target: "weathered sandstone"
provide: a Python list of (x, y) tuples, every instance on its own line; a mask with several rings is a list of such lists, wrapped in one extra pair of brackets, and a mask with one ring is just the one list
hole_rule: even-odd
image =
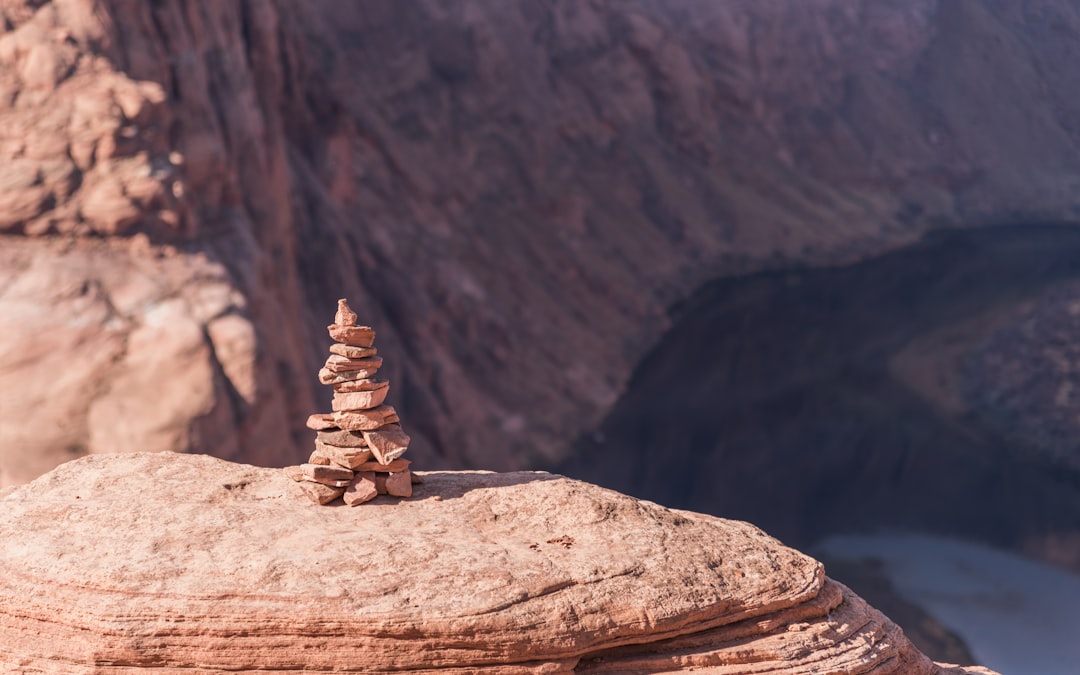
[(345, 491), (343, 498), (345, 504), (351, 506), (355, 506), (374, 499), (379, 494), (375, 480), (375, 473), (370, 471), (365, 471), (356, 473), (351, 483)]
[[(379, 429), (388, 424), (388, 418), (396, 413), (393, 407), (388, 405), (381, 405), (376, 408), (368, 410), (340, 411), (333, 413), (332, 418), (337, 427), (350, 431), (369, 431)], [(365, 435), (365, 438), (371, 446), (371, 440)]]
[[(359, 442), (355, 442), (350, 445), (335, 445), (327, 443), (317, 437), (314, 443), (315, 448), (317, 452), (328, 457), (335, 454), (346, 453), (350, 453), (369, 452), (366, 444), (361, 435)], [(362, 432), (344, 432), (351, 433), (362, 434)]]
[(327, 368), (321, 368), (318, 373), (319, 382), (323, 384), (336, 384), (358, 380), (372, 378), (377, 373), (377, 369), (362, 369), (347, 371), (336, 372)]
[(376, 407), (382, 404), (386, 398), (388, 391), (388, 387), (384, 387), (367, 391), (345, 392), (335, 392), (332, 402), (332, 410), (339, 411), (361, 410)]
[(339, 343), (335, 343), (330, 346), (329, 351), (334, 354), (351, 358), (366, 358), (376, 355), (377, 350), (373, 348), (367, 348), (355, 347)]
[(65, 464), (32, 483), (0, 492), (0, 671), (52, 674), (264, 670), (287, 673), (416, 671), (429, 672), (665, 672), (692, 669), (715, 673), (927, 675), (946, 672), (915, 651), (895, 625), (823, 574), (821, 564), (775, 541), (751, 525), (668, 508), (546, 473), (429, 473), (410, 501), (376, 497), (362, 509), (318, 507), (299, 495), (306, 483), (291, 482), (281, 471), (236, 464), (200, 455), (136, 453), (92, 456)]
[(390, 473), (385, 480), (385, 487), (388, 495), (401, 497), (408, 497), (412, 496), (412, 489), (411, 472), (407, 469)]
[(303, 480), (296, 483), (300, 491), (312, 501), (321, 505), (330, 503), (345, 494), (347, 488), (330, 486), (320, 483)]
[(338, 429), (336, 423), (333, 419), (332, 414), (321, 413), (312, 414), (307, 418), (306, 425), (309, 429), (320, 431), (325, 431), (330, 430), (335, 431)]
[(399, 459), (386, 462), (365, 462), (353, 467), (357, 472), (374, 471), (380, 471), (394, 473), (400, 472), (406, 470), (411, 464), (411, 460)]
[[(373, 391), (389, 387), (389, 381), (384, 379), (372, 379), (361, 379), (342, 382), (333, 384), (333, 392), (348, 392)], [(334, 344), (331, 349), (342, 345)]]
[(369, 462), (374, 455), (368, 447), (339, 447), (326, 445), (316, 441), (317, 453), (326, 457), (329, 462), (336, 465), (348, 468), (352, 470), (358, 470), (358, 467)]
[(371, 347), (373, 343), (375, 335), (374, 331), (370, 327), (362, 326), (347, 326), (332, 324), (328, 326), (328, 330), (332, 338), (336, 341), (350, 346), (361, 347)]
[(362, 432), (357, 432), (342, 430), (335, 427), (328, 429), (318, 430), (316, 440), (327, 445), (342, 447), (359, 447), (367, 445)]
[(401, 456), (407, 449), (411, 439), (401, 428), (399, 424), (389, 424), (376, 430), (363, 432), (365, 440), (378, 461), (384, 464), (391, 462)]
[(334, 323), (344, 327), (355, 326), (358, 317), (356, 313), (352, 311), (345, 299), (339, 299), (336, 313)]
[(325, 368), (335, 373), (340, 373), (358, 371), (362, 370), (374, 373), (382, 364), (382, 358), (377, 356), (372, 358), (358, 359), (341, 356), (333, 353), (326, 361)]
[[(343, 488), (347, 486), (352, 476), (351, 470), (348, 474), (334, 476), (333, 471), (342, 469), (339, 467), (333, 467), (328, 464), (309, 464), (285, 467), (282, 471), (287, 476), (294, 481), (316, 483), (333, 488)], [(315, 467), (322, 471), (314, 471)]]
[[(301, 474), (304, 479), (338, 487), (345, 487), (351, 479), (353, 474), (350, 469), (330, 465), (310, 464), (300, 465)], [(344, 485), (336, 485), (340, 481), (344, 481)]]

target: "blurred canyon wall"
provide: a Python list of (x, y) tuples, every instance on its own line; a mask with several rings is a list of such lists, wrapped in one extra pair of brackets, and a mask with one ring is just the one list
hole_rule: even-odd
[(1067, 0), (583, 0), (579, 2), (206, 0), (0, 0), (0, 485), (26, 481), (71, 456), (111, 450), (191, 450), (271, 466), (299, 461), (310, 442), (302, 421), (330, 399), (315, 380), (336, 298), (344, 296), (377, 331), (392, 394), (423, 465), (506, 469), (557, 460), (613, 407), (635, 365), (665, 331), (668, 308), (709, 280), (766, 270), (851, 263), (909, 244), (934, 229), (1045, 221), (1077, 222), (1080, 201), (1080, 9)]

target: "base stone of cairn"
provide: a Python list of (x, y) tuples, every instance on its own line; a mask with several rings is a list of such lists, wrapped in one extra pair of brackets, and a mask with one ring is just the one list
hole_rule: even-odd
[(394, 408), (385, 402), (389, 389), (389, 381), (375, 377), (383, 362), (374, 346), (375, 331), (370, 327), (356, 325), (357, 317), (345, 299), (339, 299), (334, 323), (328, 326), (329, 335), (337, 342), (329, 348), (330, 355), (319, 373), (320, 382), (333, 386), (332, 413), (316, 413), (307, 418), (307, 426), (316, 432), (315, 448), (306, 464), (285, 468), (286, 475), (299, 483), (309, 498), (320, 504), (328, 504), (340, 498), (348, 505), (359, 505), (381, 494), (402, 497), (411, 497), (413, 483), (419, 482), (409, 469), (410, 461), (401, 458), (408, 448), (410, 438), (404, 431)]

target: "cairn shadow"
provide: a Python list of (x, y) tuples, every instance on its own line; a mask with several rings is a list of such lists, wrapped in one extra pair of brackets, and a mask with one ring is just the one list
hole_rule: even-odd
[(496, 472), (476, 471), (431, 471), (422, 473), (423, 483), (414, 485), (411, 500), (435, 499), (446, 500), (461, 498), (471, 491), (501, 489), (530, 483), (564, 479), (564, 476), (543, 471)]

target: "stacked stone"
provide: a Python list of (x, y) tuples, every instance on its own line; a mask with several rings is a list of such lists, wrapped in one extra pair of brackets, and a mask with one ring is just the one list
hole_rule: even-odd
[(310, 415), (306, 425), (317, 432), (315, 449), (306, 464), (285, 469), (289, 476), (298, 482), (311, 499), (321, 504), (327, 504), (340, 497), (353, 506), (366, 502), (381, 494), (404, 497), (411, 497), (414, 478), (409, 469), (410, 461), (401, 458), (407, 449), (410, 439), (403, 431), (394, 407), (383, 404), (389, 389), (389, 381), (375, 377), (383, 362), (373, 346), (375, 332), (369, 327), (356, 325), (357, 316), (341, 298), (333, 325), (328, 326), (330, 336), (337, 342), (330, 347), (331, 354), (319, 374), (320, 382), (334, 387), (332, 413)]

